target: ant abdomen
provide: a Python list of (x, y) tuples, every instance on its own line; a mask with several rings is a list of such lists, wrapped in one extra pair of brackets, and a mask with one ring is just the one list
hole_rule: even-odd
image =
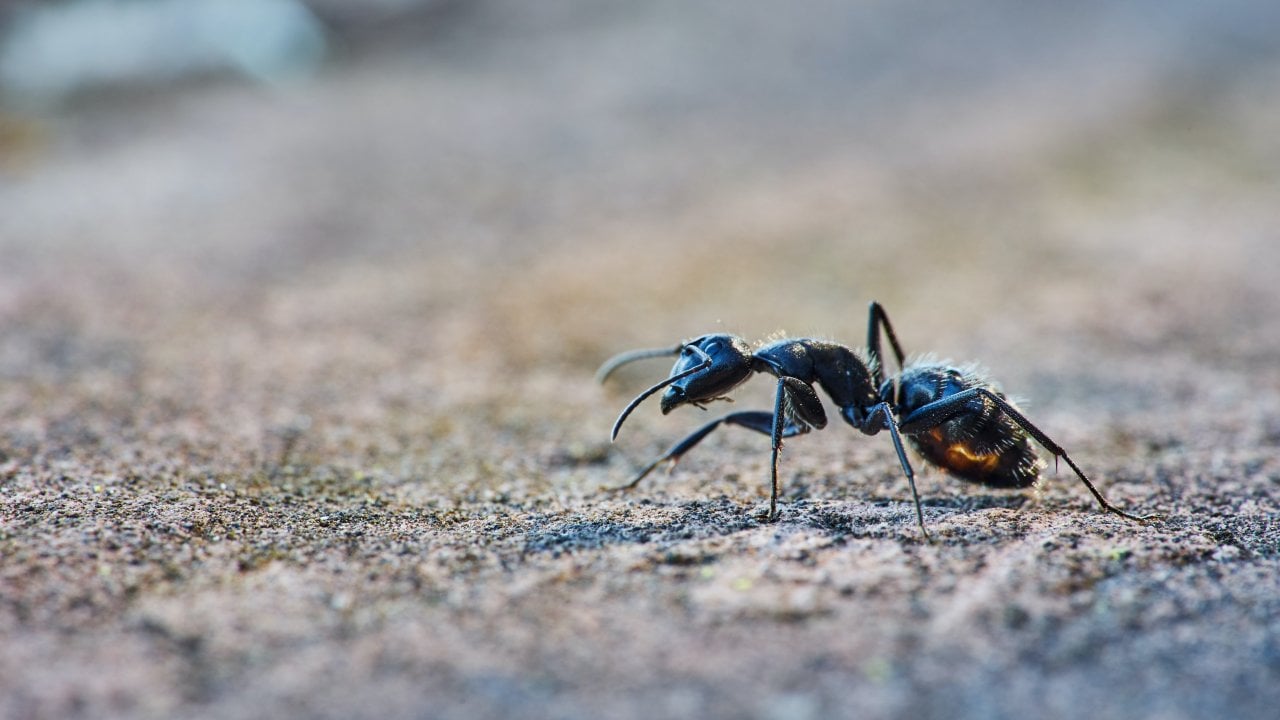
[[(899, 387), (896, 409), (902, 431), (920, 454), (930, 463), (964, 480), (998, 488), (1025, 488), (1035, 483), (1044, 464), (1038, 456), (1031, 439), (1024, 429), (983, 393), (972, 393), (969, 401), (948, 409), (941, 415), (928, 409), (932, 403), (976, 389), (986, 390), (1013, 406), (996, 385), (974, 368), (930, 362), (908, 366), (898, 378)], [(887, 382), (882, 389), (882, 397), (890, 401), (893, 391), (892, 382)]]

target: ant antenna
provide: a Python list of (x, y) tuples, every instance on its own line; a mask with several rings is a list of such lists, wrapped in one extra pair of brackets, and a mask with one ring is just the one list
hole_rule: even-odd
[(624, 352), (614, 356), (605, 362), (598, 370), (595, 378), (598, 383), (603, 383), (620, 367), (626, 364), (640, 360), (658, 357), (677, 355), (685, 345), (681, 343), (673, 347), (640, 349)]
[[(702, 362), (698, 365), (676, 374), (658, 383), (646, 390), (634, 399), (622, 412), (613, 426), (611, 434), (611, 442), (615, 440), (623, 423), (630, 413), (642, 402), (653, 394), (679, 380), (706, 369), (712, 365), (712, 361), (709, 355), (700, 348), (694, 345), (683, 345), (681, 349), (687, 347), (702, 357)], [(635, 351), (623, 354), (629, 356), (639, 353), (651, 353), (655, 351)], [(656, 357), (656, 353), (649, 355), (642, 355), (629, 359), (639, 359), (643, 357)], [(671, 354), (668, 350), (662, 354)], [(616, 363), (615, 367), (623, 363)], [(607, 365), (613, 363), (612, 359)]]

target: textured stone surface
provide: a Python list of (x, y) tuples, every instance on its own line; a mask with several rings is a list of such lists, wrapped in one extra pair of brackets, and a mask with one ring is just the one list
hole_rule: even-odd
[[(220, 84), (85, 106), (7, 139), (13, 157), (0, 186), (0, 709), (2, 717), (930, 717), (1271, 717), (1280, 698), (1280, 459), (1280, 178), (1280, 69), (1264, 4), (1126, 14), (1105, 5), (1034, 13), (1013, 2), (948, 13), (913, 3), (814, 6), (782, 19), (774, 7), (488, 4), (461, 8), (422, 44), (340, 63), (311, 84), (274, 91)], [(934, 543), (923, 543), (890, 443), (836, 426), (787, 443), (781, 520), (765, 524), (767, 440), (733, 428), (707, 440), (669, 476), (657, 474), (627, 496), (602, 494), (705, 418), (643, 405), (611, 446), (607, 430), (628, 399), (668, 371), (662, 360), (629, 367), (602, 389), (591, 373), (611, 353), (720, 330), (759, 340), (783, 330), (861, 343), (870, 299), (885, 303), (908, 350), (982, 362), (1119, 505), (1168, 517), (1147, 527), (1102, 514), (1065, 466), (1034, 493), (997, 493), (926, 472), (919, 483)], [(736, 408), (768, 407), (771, 384), (760, 379), (740, 391)]]

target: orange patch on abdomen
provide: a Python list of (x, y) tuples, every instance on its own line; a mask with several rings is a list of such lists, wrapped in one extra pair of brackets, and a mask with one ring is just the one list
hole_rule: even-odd
[(1000, 465), (1001, 459), (998, 454), (978, 454), (968, 444), (961, 442), (946, 443), (940, 428), (936, 428), (928, 433), (935, 446), (942, 451), (943, 458), (937, 458), (939, 464), (951, 471), (971, 477), (988, 474), (996, 471)]

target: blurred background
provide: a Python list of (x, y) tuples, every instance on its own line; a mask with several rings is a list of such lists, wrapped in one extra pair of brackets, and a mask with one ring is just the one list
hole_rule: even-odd
[[(546, 397), (526, 396), (529, 407), (556, 405), (559, 384), (580, 384), (601, 359), (622, 348), (662, 344), (716, 328), (755, 338), (782, 331), (861, 342), (867, 301), (885, 302), (911, 350), (982, 359), (1017, 384), (1038, 372), (1066, 387), (1113, 386), (1138, 407), (1174, 382), (1150, 370), (1171, 347), (1199, 337), (1220, 365), (1273, 352), (1280, 110), (1280, 11), (1268, 2), (1089, 2), (1066, 7), (995, 0), (957, 9), (928, 2), (806, 2), (784, 12), (770, 3), (381, 0), (355, 4), (318, 0), (85, 0), (4, 4), (0, 48), (0, 377), (26, 379), (43, 366), (68, 376), (103, 368), (187, 409), (238, 419), (226, 432), (259, 432), (249, 417), (320, 413), (317, 387), (345, 396), (352, 379), (397, 363), (449, 389), (546, 376)], [(210, 410), (232, 399), (216, 390), (192, 402), (191, 389), (235, 385), (243, 413)], [(1098, 353), (1130, 353), (1131, 369)]]
[[(616, 483), (704, 418), (640, 408), (615, 447), (607, 430), (627, 398), (666, 371), (662, 364), (630, 366), (610, 389), (592, 384), (593, 369), (610, 354), (720, 330), (758, 339), (784, 331), (862, 344), (869, 300), (884, 302), (908, 351), (981, 360), (1125, 506), (1198, 516), (1275, 568), (1280, 394), (1280, 2), (1248, 1), (935, 2), (516, 0), (11, 0), (0, 5), (0, 481), (12, 530), (0, 532), (7, 639), (0, 664), (14, 712), (61, 717), (87, 699), (162, 717), (194, 703), (233, 718), (312, 696), (356, 714), (396, 706), (412, 717), (422, 663), (465, 668), (451, 709), (464, 718), (476, 692), (502, 717), (541, 692), (520, 680), (530, 667), (583, 696), (634, 680), (632, 698), (668, 701), (671, 682), (690, 682), (690, 703), (754, 701), (786, 684), (760, 667), (837, 667), (814, 708), (838, 708), (853, 691), (873, 709), (945, 714), (961, 696), (974, 717), (1097, 710), (1096, 717), (1264, 715), (1280, 655), (1275, 620), (1196, 605), (1201, 579), (1187, 580), (1185, 615), (1104, 657), (1072, 652), (1072, 638), (1128, 637), (1084, 610), (1066, 612), (1061, 634), (1041, 632), (1035, 603), (1056, 593), (1017, 584), (1046, 560), (1033, 552), (990, 592), (1024, 591), (1031, 625), (977, 632), (983, 601), (950, 612), (951, 589), (931, 586), (950, 561), (912, 589), (849, 591), (902, 623), (793, 626), (827, 658), (778, 656), (741, 638), (702, 647), (707, 632), (776, 633), (781, 645), (805, 653), (770, 617), (728, 626), (675, 581), (637, 589), (601, 570), (583, 582), (606, 599), (547, 581), (547, 596), (590, 617), (621, 618), (669, 644), (635, 651), (639, 669), (597, 662), (613, 649), (608, 640), (538, 640), (549, 616), (451, 592), (468, 582), (502, 599), (514, 583), (483, 562), (447, 572), (438, 596), (359, 578), (413, 573), (442, 546), (501, 555), (509, 535), (451, 527), (506, 512), (597, 512), (599, 485)], [(833, 431), (796, 441), (787, 491), (865, 508), (867, 497), (892, 499), (904, 534), (915, 532), (888, 447)], [(763, 492), (759, 437), (723, 433), (643, 496), (690, 503), (717, 494), (749, 507)], [(425, 642), (401, 649), (403, 665), (344, 666), (335, 647), (395, 645), (401, 626), (350, 615), (351, 597), (396, 604)], [(934, 476), (921, 486), (932, 514), (954, 513), (975, 490)], [(358, 539), (315, 518), (392, 519)], [(748, 664), (734, 680), (699, 661), (703, 650)], [(874, 667), (849, 675), (844, 653), (903, 668), (895, 681)], [(1050, 501), (1085, 508), (1084, 492), (1058, 477)], [(471, 612), (522, 641), (480, 627), (437, 636)], [(415, 546), (414, 558), (377, 554), (390, 536)], [(1165, 590), (1111, 597), (1149, 610)], [(620, 709), (597, 696), (558, 716)], [(737, 407), (768, 403), (769, 389), (750, 386)], [(1060, 650), (1060, 673), (1045, 681), (1039, 659)], [(905, 605), (950, 621), (917, 626)], [(553, 560), (519, 553), (515, 574)], [(340, 673), (360, 687), (338, 692), (323, 679)], [(1261, 569), (1235, 587), (1272, 587)], [(784, 695), (774, 717), (804, 717)], [(508, 672), (519, 692), (486, 682)], [(984, 567), (989, 546), (964, 547)], [(668, 652), (686, 663), (664, 676)], [(48, 514), (82, 501), (80, 514)]]

